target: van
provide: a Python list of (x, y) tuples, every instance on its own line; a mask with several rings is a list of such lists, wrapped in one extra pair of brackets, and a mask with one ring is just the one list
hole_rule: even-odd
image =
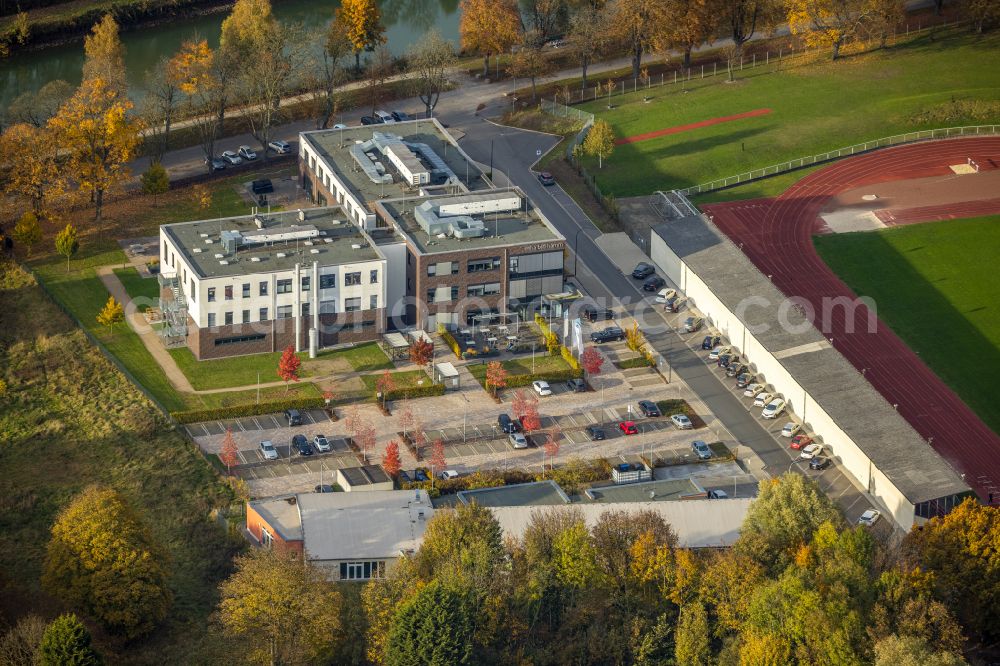
[(459, 475), (457, 471), (453, 470), (444, 470), (439, 475), (440, 480), (449, 480), (453, 479), (458, 478)]

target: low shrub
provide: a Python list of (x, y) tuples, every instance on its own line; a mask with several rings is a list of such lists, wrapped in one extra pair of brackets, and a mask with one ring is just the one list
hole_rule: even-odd
[(212, 409), (178, 411), (170, 413), (171, 417), (180, 424), (184, 424), (210, 420), (216, 420), (258, 415), (279, 412), (289, 409), (311, 409), (324, 407), (324, 400), (320, 397), (312, 397), (308, 398), (298, 398), (258, 403), (250, 403), (223, 407)]
[(569, 369), (545, 372), (539, 372), (532, 374), (510, 375), (507, 379), (506, 388), (518, 388), (531, 385), (534, 381), (539, 380), (550, 382), (563, 382), (571, 379), (583, 377), (583, 370), (579, 369)]
[(386, 393), (386, 400), (395, 400), (445, 395), (445, 384), (436, 383), (410, 387), (403, 389), (397, 389)]
[(581, 368), (579, 361), (575, 358), (570, 349), (564, 346), (561, 346), (561, 350), (560, 352), (563, 359), (575, 370), (580, 370)]
[(641, 355), (633, 358), (615, 362), (615, 366), (620, 369), (628, 369), (646, 367), (653, 367), (655, 364), (647, 355)]
[(445, 328), (443, 324), (438, 324), (438, 333), (453, 352), (457, 358), (462, 359), (462, 350), (452, 334)]

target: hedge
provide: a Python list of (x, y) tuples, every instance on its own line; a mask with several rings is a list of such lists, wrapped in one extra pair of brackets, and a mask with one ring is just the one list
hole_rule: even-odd
[(458, 359), (462, 359), (462, 352), (459, 345), (451, 333), (445, 328), (443, 324), (438, 324), (438, 332), (447, 345), (449, 346)]
[(566, 346), (561, 346), (561, 355), (564, 360), (575, 370), (580, 370), (581, 368), (579, 361), (575, 358), (570, 350)]
[(582, 369), (567, 369), (558, 371), (544, 372), (540, 372), (532, 374), (511, 375), (507, 377), (506, 388), (517, 388), (531, 385), (535, 380), (541, 380), (551, 382), (558, 382), (576, 378), (582, 378), (583, 374)]
[(655, 365), (647, 355), (641, 355), (634, 358), (616, 362), (615, 365), (620, 369), (627, 369), (645, 367), (654, 367)]
[(178, 411), (169, 413), (171, 417), (180, 424), (184, 424), (212, 420), (226, 419), (279, 412), (289, 409), (312, 409), (325, 407), (325, 400), (320, 397), (311, 397), (309, 398), (295, 398), (291, 399), (258, 403), (250, 403), (213, 409)]
[(386, 400), (395, 400), (445, 395), (445, 385), (440, 382), (435, 384), (424, 385), (402, 389), (397, 389), (386, 393)]

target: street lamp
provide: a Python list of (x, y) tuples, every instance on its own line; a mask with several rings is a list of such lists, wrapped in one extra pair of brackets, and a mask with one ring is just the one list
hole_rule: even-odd
[(573, 248), (574, 260), (573, 275), (575, 276), (577, 271), (578, 253), (578, 238), (580, 233), (584, 231), (584, 227), (581, 226), (577, 231), (574, 236)]

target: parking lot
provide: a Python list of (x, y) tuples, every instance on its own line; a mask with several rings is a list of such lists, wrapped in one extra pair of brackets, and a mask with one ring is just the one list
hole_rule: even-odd
[[(190, 437), (196, 439), (207, 436), (223, 435), (227, 430), (231, 430), (235, 433), (265, 431), (283, 428), (287, 429), (283, 415), (279, 414), (269, 414), (225, 420), (202, 422), (183, 426)], [(308, 425), (331, 423), (330, 419), (322, 409), (301, 410), (303, 424)]]

